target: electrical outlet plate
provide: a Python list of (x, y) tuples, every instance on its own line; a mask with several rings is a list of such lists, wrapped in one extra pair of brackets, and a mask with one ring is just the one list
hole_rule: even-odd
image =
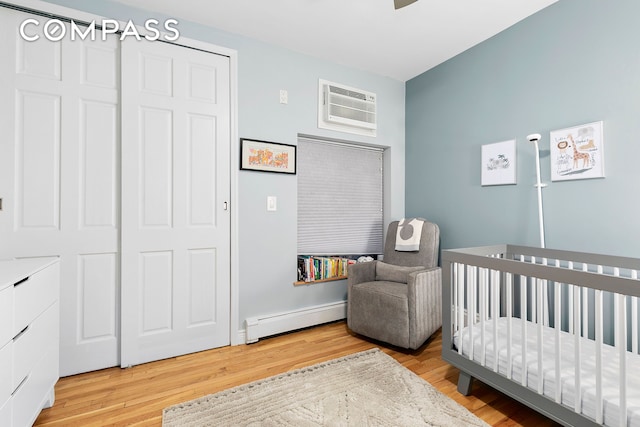
[(283, 104), (287, 104), (288, 102), (288, 91), (286, 90), (280, 90), (280, 103)]

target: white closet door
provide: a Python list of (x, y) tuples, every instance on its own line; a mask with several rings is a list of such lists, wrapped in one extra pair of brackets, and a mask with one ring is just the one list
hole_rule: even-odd
[[(105, 41), (70, 41), (68, 37), (56, 43), (42, 37), (43, 18), (0, 7), (0, 177), (0, 196), (3, 200), (0, 216), (0, 258), (24, 258), (57, 255), (61, 257), (60, 334), (60, 370), (62, 376), (119, 365), (119, 297), (118, 215), (119, 211), (119, 116), (118, 111), (119, 71), (119, 42), (116, 37)], [(19, 35), (18, 27), (27, 18), (37, 18), (42, 24), (28, 26), (28, 34), (40, 34), (40, 40), (33, 42), (24, 41)]]
[(129, 39), (122, 42), (122, 188), (122, 339), (121, 366), (128, 366), (230, 344), (230, 217), (227, 209), (230, 193), (229, 169), (230, 123), (229, 57), (158, 42), (148, 42)]

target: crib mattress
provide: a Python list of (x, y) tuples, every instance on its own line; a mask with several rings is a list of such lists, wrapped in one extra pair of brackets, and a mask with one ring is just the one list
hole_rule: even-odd
[[(556, 402), (556, 353), (560, 351), (560, 371), (559, 380), (561, 385), (560, 402), (573, 410), (576, 396), (575, 389), (575, 368), (576, 364), (575, 351), (575, 336), (566, 332), (560, 332), (560, 346), (556, 348), (556, 333), (554, 329), (543, 326), (542, 337), (542, 364), (540, 369), (538, 359), (538, 325), (526, 320), (525, 325), (527, 337), (524, 356), (526, 370), (525, 385), (537, 392), (540, 378), (542, 378), (543, 394)], [(509, 369), (507, 346), (508, 340), (508, 318), (502, 317), (497, 320), (497, 365), (494, 341), (494, 321), (490, 320), (484, 322), (484, 351), (482, 343), (482, 327), (480, 323), (473, 325), (473, 338), (468, 327), (454, 334), (453, 340), (456, 350), (462, 345), (462, 354), (467, 357), (473, 352), (472, 360), (507, 377)], [(619, 351), (610, 345), (602, 345), (602, 371), (603, 421), (606, 426), (619, 426), (620, 413), (619, 386)], [(580, 412), (590, 418), (595, 419), (596, 383), (596, 347), (594, 341), (584, 338), (580, 338)], [(626, 351), (627, 403), (627, 426), (640, 427), (640, 355)], [(512, 334), (510, 379), (522, 385), (523, 370), (522, 319), (512, 318)]]

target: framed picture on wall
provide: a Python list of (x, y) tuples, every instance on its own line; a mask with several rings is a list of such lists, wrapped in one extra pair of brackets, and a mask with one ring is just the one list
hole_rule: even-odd
[(506, 185), (516, 184), (516, 139), (506, 141), (482, 145), (481, 154), (481, 186)]
[(296, 145), (291, 145), (243, 138), (240, 140), (241, 146), (241, 159), (240, 170), (249, 170), (290, 174), (296, 174)]
[(604, 178), (603, 126), (603, 122), (599, 121), (578, 126), (558, 130), (550, 132), (551, 181), (575, 180), (579, 179)]

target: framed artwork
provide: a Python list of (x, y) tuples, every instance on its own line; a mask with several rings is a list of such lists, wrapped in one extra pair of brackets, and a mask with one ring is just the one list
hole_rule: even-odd
[(292, 145), (249, 139), (241, 139), (241, 159), (240, 170), (248, 170), (292, 174), (296, 174), (296, 146)]
[(481, 154), (481, 186), (506, 185), (516, 184), (516, 139), (495, 143), (482, 145)]
[(579, 179), (604, 178), (603, 126), (604, 122), (600, 121), (550, 132), (551, 181), (575, 180)]

